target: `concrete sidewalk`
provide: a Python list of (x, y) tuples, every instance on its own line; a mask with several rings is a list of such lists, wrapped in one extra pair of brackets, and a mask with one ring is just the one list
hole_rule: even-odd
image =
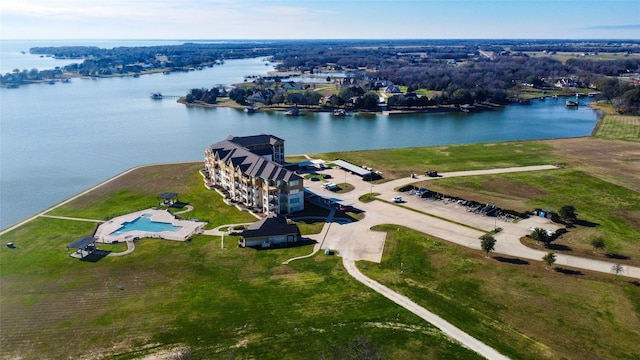
[(343, 264), (348, 273), (353, 277), (368, 287), (435, 326), (445, 334), (470, 349), (488, 359), (495, 360), (504, 360), (509, 358), (498, 352), (494, 349), (481, 342), (437, 315), (431, 312), (414, 302), (410, 299), (369, 278), (362, 274), (356, 266), (355, 261), (347, 258), (343, 258)]

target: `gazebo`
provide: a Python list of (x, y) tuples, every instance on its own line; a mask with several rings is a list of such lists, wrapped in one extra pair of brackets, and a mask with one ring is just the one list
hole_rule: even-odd
[(165, 206), (171, 206), (175, 204), (178, 201), (177, 196), (179, 194), (172, 192), (167, 192), (160, 194), (157, 198), (161, 200), (161, 204)]
[[(83, 237), (71, 243), (67, 247), (68, 255), (72, 257), (78, 257), (83, 258), (93, 253), (96, 249), (95, 243), (97, 239), (93, 237)], [(75, 251), (71, 252), (71, 249), (75, 249)]]

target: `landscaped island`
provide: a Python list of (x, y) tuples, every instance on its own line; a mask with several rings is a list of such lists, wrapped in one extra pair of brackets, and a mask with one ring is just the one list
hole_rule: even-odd
[[(64, 247), (71, 241), (94, 231), (96, 224), (87, 220), (104, 220), (157, 205), (159, 195), (170, 189), (180, 194), (180, 200), (194, 208), (184, 215), (209, 223), (204, 230), (254, 222), (256, 217), (225, 203), (223, 196), (203, 186), (202, 162), (141, 167), (0, 236), (0, 242), (15, 245), (0, 252), (0, 296), (3, 357), (42, 358), (141, 358), (148, 355), (170, 358), (243, 358), (284, 359), (345, 357), (364, 352), (380, 358), (442, 359), (482, 357), (444, 336), (439, 330), (349, 276), (340, 257), (320, 253), (283, 265), (286, 260), (310, 254), (313, 245), (266, 250), (237, 248), (238, 236), (197, 234), (188, 242), (140, 238), (135, 251), (124, 257), (106, 257), (94, 263), (68, 258)], [(538, 260), (466, 248), (429, 233), (385, 222), (383, 215), (374, 229), (385, 242), (381, 262), (359, 261), (356, 267), (366, 276), (402, 294), (512, 359), (634, 359), (640, 351), (640, 287), (637, 280), (612, 271), (594, 272), (559, 263), (547, 265)], [(343, 175), (359, 189), (348, 194), (373, 196), (392, 180), (404, 179), (438, 193), (523, 212), (538, 208), (559, 211), (565, 205), (573, 205), (578, 217), (551, 249), (523, 236), (522, 242), (539, 251), (578, 255), (616, 263), (624, 269), (640, 262), (640, 185), (639, 181), (640, 125), (637, 117), (606, 115), (592, 138), (481, 144), (307, 155), (319, 159), (343, 159), (355, 164), (371, 163), (385, 178), (371, 184)], [(406, 218), (457, 209), (460, 205), (404, 194), (404, 200), (425, 206), (427, 210), (411, 210), (390, 204), (391, 197), (381, 197), (367, 205), (356, 202), (353, 206), (370, 209), (363, 222), (381, 205), (388, 211), (403, 211)], [(430, 179), (422, 174), (430, 168), (440, 173), (560, 163), (561, 168), (530, 172)], [(323, 228), (328, 212), (310, 205), (297, 221), (303, 237), (313, 237)], [(104, 245), (102, 251), (123, 252), (123, 244)], [(331, 222), (332, 230), (349, 226)], [(487, 222), (479, 213), (474, 219)], [(603, 239), (603, 248), (593, 239)]]

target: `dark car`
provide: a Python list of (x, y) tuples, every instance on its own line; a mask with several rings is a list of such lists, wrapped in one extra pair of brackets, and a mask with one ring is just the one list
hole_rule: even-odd
[(329, 174), (324, 174), (323, 177), (325, 179), (330, 179), (333, 177)]
[(313, 181), (318, 181), (321, 180), (317, 177), (311, 177), (310, 180)]

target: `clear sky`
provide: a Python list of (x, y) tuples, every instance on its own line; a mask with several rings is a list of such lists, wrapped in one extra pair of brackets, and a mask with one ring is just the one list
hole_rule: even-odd
[(516, 38), (523, 39), (640, 39), (640, 0), (553, 0), (481, 0), (471, 1), (439, 0), (302, 0), (293, 1), (273, 0), (11, 0), (0, 0), (0, 38), (7, 39), (359, 39), (367, 38), (382, 39)]

